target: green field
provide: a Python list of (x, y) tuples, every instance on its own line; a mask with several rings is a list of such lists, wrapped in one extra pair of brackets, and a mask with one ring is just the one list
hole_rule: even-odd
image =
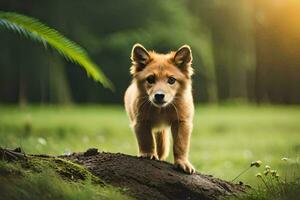
[[(280, 159), (286, 157), (296, 160), (300, 155), (300, 107), (266, 106), (250, 106), (236, 105), (214, 106), (202, 105), (196, 107), (196, 113), (194, 121), (194, 128), (191, 142), (190, 159), (198, 171), (228, 180), (232, 179), (240, 172), (249, 166), (252, 160), (261, 160), (264, 165), (269, 165), (273, 168), (278, 169), (283, 176), (294, 176), (289, 171), (285, 162)], [(100, 151), (119, 152), (135, 155), (137, 151), (135, 137), (129, 126), (129, 122), (122, 106), (70, 106), (66, 107), (48, 106), (32, 106), (22, 109), (18, 107), (1, 105), (0, 110), (0, 146), (9, 148), (22, 147), (26, 153), (43, 154), (62, 154), (77, 151), (83, 151), (90, 147), (97, 147)], [(253, 175), (263, 169), (252, 169), (238, 179), (251, 185), (257, 185), (257, 178)], [(171, 155), (168, 161), (172, 161)]]

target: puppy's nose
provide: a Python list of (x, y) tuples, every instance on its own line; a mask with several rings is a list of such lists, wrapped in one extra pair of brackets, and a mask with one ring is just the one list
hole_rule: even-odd
[(154, 97), (155, 97), (155, 101), (159, 103), (163, 103), (164, 101), (165, 94), (161, 93), (156, 93)]

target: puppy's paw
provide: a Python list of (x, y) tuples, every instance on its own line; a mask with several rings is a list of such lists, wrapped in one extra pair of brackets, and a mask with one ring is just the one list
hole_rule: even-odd
[(140, 157), (154, 160), (159, 160), (158, 155), (153, 153), (140, 153)]
[(187, 160), (179, 160), (181, 159), (177, 160), (176, 159), (175, 164), (176, 166), (183, 171), (188, 174), (192, 174), (195, 173), (195, 169), (191, 163)]

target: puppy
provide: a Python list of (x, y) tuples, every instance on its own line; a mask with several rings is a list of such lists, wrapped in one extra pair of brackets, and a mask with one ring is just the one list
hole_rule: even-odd
[(126, 111), (130, 119), (132, 127), (136, 135), (139, 148), (139, 155), (146, 158), (163, 160), (168, 156), (169, 150), (169, 131), (170, 129), (173, 137), (173, 143), (174, 163), (186, 173), (191, 174), (196, 171), (188, 159), (190, 140), (193, 125), (194, 107), (192, 93), (192, 82), (191, 78), (193, 71), (191, 66), (192, 60), (192, 54), (191, 49), (188, 45), (184, 45), (175, 52), (171, 52), (167, 54), (160, 54), (152, 51), (148, 52), (141, 44), (134, 44), (131, 55), (132, 65), (130, 71), (133, 78), (132, 82), (126, 91), (124, 99)]

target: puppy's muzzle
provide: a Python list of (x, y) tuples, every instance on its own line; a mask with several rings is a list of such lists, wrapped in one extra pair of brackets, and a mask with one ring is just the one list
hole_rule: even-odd
[(160, 91), (158, 91), (154, 94), (153, 103), (159, 106), (163, 106), (166, 102), (165, 100), (165, 96), (164, 92)]

